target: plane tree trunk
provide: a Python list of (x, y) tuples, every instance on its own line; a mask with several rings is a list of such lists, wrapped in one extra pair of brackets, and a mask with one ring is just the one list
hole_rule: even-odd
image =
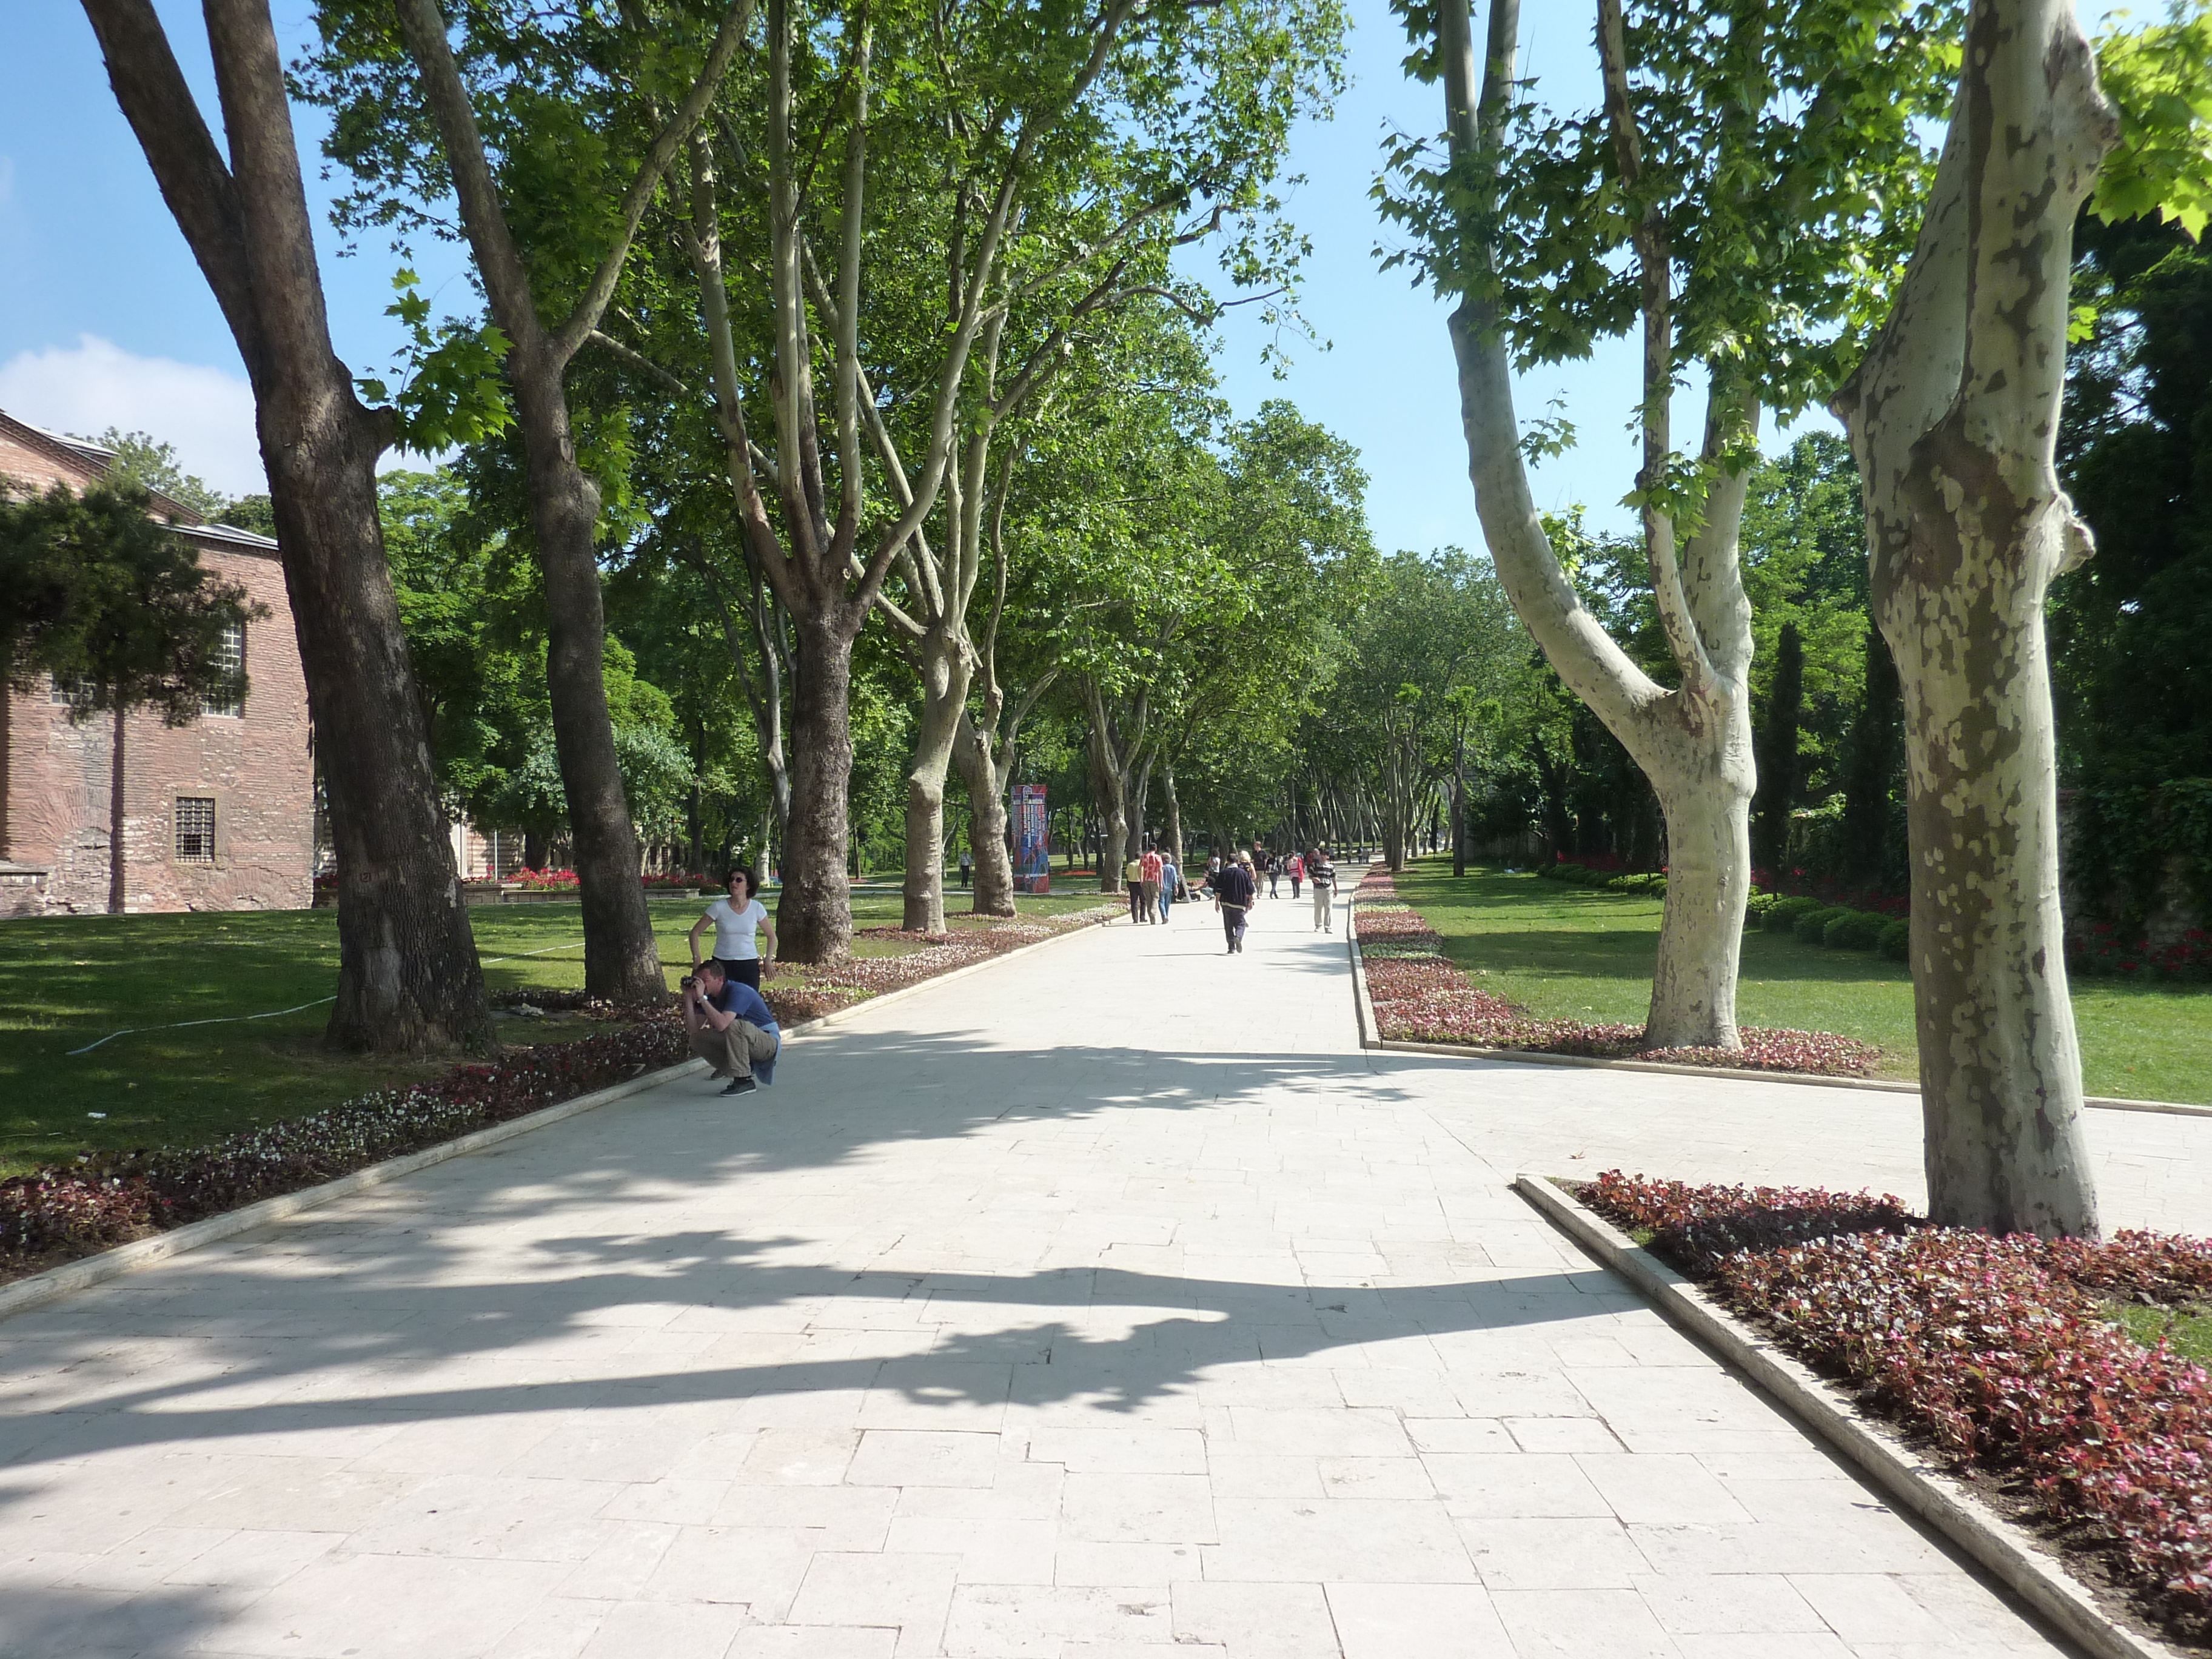
[[(1674, 516), (1657, 504), (1672, 457), (1667, 392), (1674, 376), (1672, 257), (1664, 222), (1655, 211), (1637, 226), (1632, 240), (1641, 290), (1644, 366), (1644, 528), (1659, 619), (1682, 682), (1676, 689), (1657, 684), (1612, 639), (1583, 604), (1552, 548), (1529, 489), (1512, 391), (1510, 358), (1495, 302), (1469, 295), (1450, 316), (1471, 479), (1493, 565), (1513, 606), (1561, 678), (1620, 739), (1650, 781), (1668, 822), (1670, 872), (1644, 1045), (1741, 1048), (1735, 1002), (1742, 922), (1749, 890), (1748, 809), (1754, 787), (1747, 678), (1752, 653), (1750, 605), (1742, 587), (1736, 540), (1748, 474), (1720, 465), (1721, 457), (1756, 434), (1758, 401), (1717, 368), (1712, 376), (1702, 456), (1708, 478), (1698, 529), (1679, 543)], [(1467, 0), (1442, 0), (1437, 16), (1450, 145), (1455, 162), (1474, 172), (1503, 124), (1517, 47), (1518, 3), (1493, 0), (1480, 104), (1474, 41)], [(1615, 149), (1626, 178), (1640, 167), (1618, 0), (1601, 0), (1599, 39)], [(1467, 234), (1478, 258), (1487, 258), (1480, 217), (1471, 216)]]
[(337, 852), (339, 971), (326, 1042), (339, 1048), (410, 1054), (484, 1049), (492, 1040), (483, 980), (431, 763), (428, 732), (385, 556), (374, 467), (393, 434), (390, 412), (363, 408), (331, 343), (279, 51), (265, 0), (210, 0), (204, 8), (229, 160), (216, 147), (149, 0), (85, 0), (119, 103), (234, 337), (256, 396), (256, 421)]
[(667, 992), (641, 879), (641, 854), (622, 782), (604, 682), (605, 618), (596, 545), (600, 492), (578, 460), (566, 390), (567, 369), (611, 301), (641, 220), (668, 166), (708, 108), (750, 19), (751, 0), (739, 0), (728, 9), (699, 76), (676, 112), (654, 137), (619, 206), (617, 230), (592, 267), (583, 294), (552, 327), (543, 318), (531, 270), (512, 229), (470, 98), (452, 51), (440, 0), (397, 0), (400, 30), (444, 151), (463, 226), (493, 316), (511, 343), (507, 368), (526, 457), (532, 525), (547, 611), (549, 645), (546, 670), (555, 738), (580, 886), (586, 992), (617, 1001), (661, 1000)]
[(1975, 0), (1968, 22), (1963, 72), (1933, 196), (1905, 281), (1876, 343), (1832, 405), (1850, 431), (1864, 489), (1875, 617), (1894, 657), (1905, 711), (1913, 969), (1930, 1215), (1938, 1222), (2000, 1231), (2095, 1237), (2100, 1221), (2084, 1129), (2079, 1052), (2063, 963), (2053, 723), (2043, 605), (2051, 578), (2091, 555), (2090, 538), (2057, 483), (2053, 460), (2066, 359), (2072, 226), (2118, 129), (2071, 6), (2062, 0)]

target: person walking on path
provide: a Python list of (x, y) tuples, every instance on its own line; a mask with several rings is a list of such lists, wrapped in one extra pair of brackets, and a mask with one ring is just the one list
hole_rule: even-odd
[(1145, 919), (1148, 923), (1165, 919), (1158, 915), (1159, 908), (1159, 896), (1164, 874), (1164, 860), (1157, 848), (1148, 847), (1140, 860), (1145, 899)]
[(968, 850), (963, 850), (959, 861), (959, 885), (963, 890), (969, 888), (973, 863), (972, 855)]
[(1181, 871), (1170, 855), (1164, 858), (1158, 898), (1158, 912), (1161, 923), (1164, 925), (1170, 921), (1172, 905), (1180, 896)]
[(1257, 889), (1249, 854), (1239, 852), (1237, 863), (1225, 866), (1214, 880), (1215, 900), (1223, 920), (1228, 954), (1242, 953), (1250, 909), (1256, 898)]
[(1144, 895), (1141, 859), (1133, 854), (1125, 864), (1122, 873), (1129, 906), (1129, 917), (1133, 923), (1146, 921), (1148, 918)]
[(1333, 896), (1337, 878), (1325, 847), (1316, 848), (1305, 864), (1305, 872), (1312, 884), (1315, 930), (1333, 933)]
[(750, 871), (733, 867), (728, 878), (728, 897), (716, 900), (690, 931), (690, 950), (695, 974), (702, 968), (701, 937), (710, 926), (715, 932), (714, 960), (720, 963), (725, 976), (758, 991), (764, 969), (772, 974), (775, 947), (775, 931), (766, 909), (753, 895), (753, 882)]
[(720, 961), (710, 958), (682, 981), (682, 1009), (693, 1054), (708, 1061), (714, 1079), (727, 1079), (723, 1096), (751, 1093), (758, 1082), (772, 1084), (775, 1063), (780, 1050), (780, 1028), (772, 1012), (755, 988), (725, 975)]
[(1300, 896), (1301, 885), (1305, 872), (1304, 860), (1294, 850), (1286, 860), (1286, 871), (1291, 884), (1294, 902)]
[(1279, 897), (1279, 884), (1284, 873), (1285, 860), (1279, 854), (1270, 854), (1267, 860), (1267, 871), (1268, 880), (1268, 896), (1271, 899)]

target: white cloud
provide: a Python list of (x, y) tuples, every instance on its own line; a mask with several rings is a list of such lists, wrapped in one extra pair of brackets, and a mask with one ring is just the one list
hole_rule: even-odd
[(174, 446), (180, 467), (231, 496), (266, 490), (256, 433), (252, 393), (245, 379), (215, 368), (133, 355), (100, 337), (81, 335), (76, 346), (21, 352), (0, 367), (0, 408), (21, 420), (57, 432), (96, 435), (110, 428), (143, 432)]

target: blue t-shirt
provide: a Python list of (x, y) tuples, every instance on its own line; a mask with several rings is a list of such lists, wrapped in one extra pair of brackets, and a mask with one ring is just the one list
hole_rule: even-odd
[(773, 1014), (757, 991), (739, 981), (726, 980), (720, 990), (709, 995), (706, 1000), (717, 1011), (733, 1014), (763, 1030), (780, 1034), (780, 1029)]

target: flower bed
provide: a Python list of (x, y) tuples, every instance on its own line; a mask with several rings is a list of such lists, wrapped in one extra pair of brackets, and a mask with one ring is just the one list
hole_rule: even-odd
[(1743, 1027), (1743, 1049), (1644, 1048), (1644, 1029), (1624, 1024), (1581, 1022), (1541, 1018), (1469, 982), (1464, 972), (1443, 954), (1441, 939), (1419, 914), (1398, 898), (1391, 874), (1379, 867), (1368, 874), (1354, 895), (1358, 937), (1379, 1035), (1391, 1040), (1448, 1043), (1606, 1059), (1625, 1059), (1838, 1076), (1866, 1075), (1880, 1058), (1875, 1047), (1834, 1033)]
[(580, 890), (580, 877), (572, 869), (533, 869), (526, 866), (516, 871), (507, 884), (525, 892), (562, 893)]
[(1584, 1202), (1622, 1226), (1650, 1232), (1650, 1246), (1819, 1370), (1856, 1386), (1864, 1405), (1924, 1438), (1954, 1468), (1990, 1476), (2075, 1549), (2087, 1549), (2179, 1635), (2201, 1642), (2212, 1632), (2212, 1378), (2163, 1345), (2148, 1348), (2112, 1324), (2100, 1304), (2110, 1298), (2187, 1306), (2212, 1296), (2212, 1242), (2128, 1231), (2104, 1243), (2007, 1237), (1928, 1225), (1894, 1199), (1786, 1189), (1700, 1187), (1626, 1177), (1613, 1170), (1580, 1189)]
[[(363, 1097), (198, 1148), (161, 1148), (90, 1157), (0, 1182), (0, 1283), (60, 1261), (303, 1188), (519, 1116), (684, 1059), (690, 1046), (674, 1007), (617, 1007), (572, 989), (509, 993), (502, 1003), (626, 1023), (616, 1030), (507, 1052), (498, 1061), (455, 1066), (436, 1079)], [(1121, 906), (1105, 905), (1046, 920), (990, 921), (900, 957), (851, 959), (800, 969), (804, 983), (769, 988), (764, 999), (786, 1029), (884, 992), (1121, 914)]]
[(461, 1065), (430, 1082), (378, 1092), (196, 1149), (163, 1148), (100, 1156), (0, 1182), (0, 1273), (23, 1259), (84, 1251), (177, 1225), (307, 1186), (514, 1117), (683, 1059), (688, 1044), (672, 1011), (659, 1011), (623, 1029), (516, 1052), (495, 1063)]

